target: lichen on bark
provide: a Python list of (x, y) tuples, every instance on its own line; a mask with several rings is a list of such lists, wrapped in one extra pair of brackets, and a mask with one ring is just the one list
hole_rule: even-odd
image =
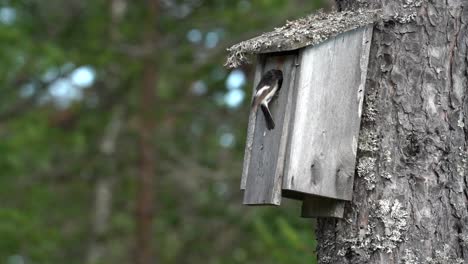
[(382, 251), (386, 253), (390, 253), (397, 247), (399, 243), (404, 242), (405, 234), (408, 228), (407, 223), (408, 213), (407, 211), (398, 200), (393, 201), (387, 200), (380, 200), (372, 204), (372, 211), (367, 225), (361, 227), (357, 235), (353, 237), (340, 239), (342, 247), (338, 250), (337, 255), (343, 257), (349, 254), (355, 254), (360, 256), (362, 260), (368, 261), (372, 253), (376, 251)]

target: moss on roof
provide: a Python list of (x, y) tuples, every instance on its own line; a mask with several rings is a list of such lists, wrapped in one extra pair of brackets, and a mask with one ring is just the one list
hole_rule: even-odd
[(356, 11), (345, 11), (341, 12), (325, 13), (321, 11), (303, 18), (293, 21), (288, 21), (283, 27), (277, 28), (273, 31), (265, 33), (261, 35), (234, 45), (228, 48), (229, 54), (225, 66), (234, 68), (248, 61), (247, 55), (274, 52), (286, 51), (293, 50), (312, 45), (316, 45), (324, 41), (341, 33), (360, 27), (371, 24), (380, 19), (380, 10), (358, 10)]

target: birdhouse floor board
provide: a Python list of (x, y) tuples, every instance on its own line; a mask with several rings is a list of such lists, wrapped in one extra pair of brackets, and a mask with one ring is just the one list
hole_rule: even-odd
[(305, 218), (317, 218), (324, 217), (343, 218), (345, 203), (346, 201), (327, 198), (312, 196), (306, 196), (303, 201), (302, 208), (301, 216)]

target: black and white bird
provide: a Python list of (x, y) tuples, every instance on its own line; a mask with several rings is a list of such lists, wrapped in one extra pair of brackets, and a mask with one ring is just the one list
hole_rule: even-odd
[(273, 69), (266, 72), (263, 76), (256, 88), (256, 92), (253, 99), (252, 106), (253, 111), (256, 112), (259, 105), (264, 115), (266, 123), (268, 130), (274, 129), (275, 125), (273, 118), (269, 109), (268, 105), (274, 96), (281, 88), (282, 83), (283, 79), (283, 75), (281, 70)]

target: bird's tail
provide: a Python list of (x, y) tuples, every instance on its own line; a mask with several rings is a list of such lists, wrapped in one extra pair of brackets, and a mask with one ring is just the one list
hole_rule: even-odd
[(268, 130), (271, 130), (275, 128), (275, 124), (272, 116), (270, 111), (269, 110), (268, 106), (261, 104), (261, 109), (264, 115), (266, 123)]

